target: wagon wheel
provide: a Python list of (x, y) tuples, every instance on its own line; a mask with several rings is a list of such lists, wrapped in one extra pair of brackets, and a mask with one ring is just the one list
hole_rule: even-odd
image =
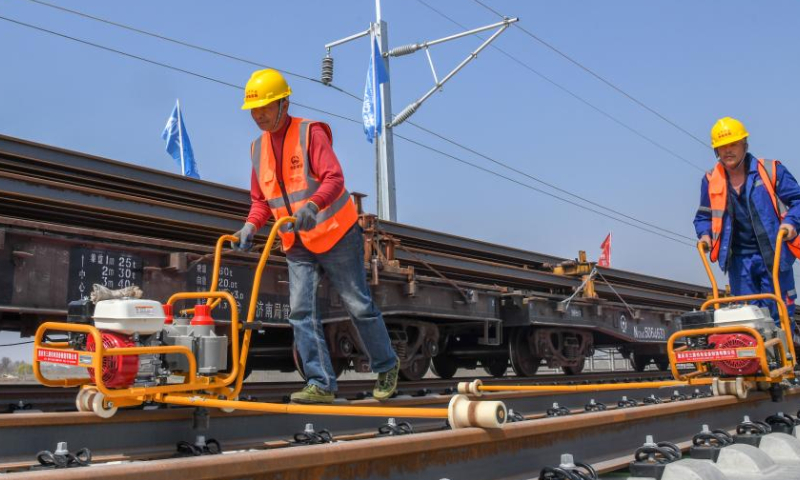
[(429, 370), (431, 363), (431, 357), (422, 357), (410, 362), (406, 368), (400, 368), (399, 375), (402, 380), (409, 381), (418, 381), (422, 379)]
[(562, 366), (562, 371), (567, 375), (579, 375), (583, 371), (585, 364), (585, 357), (581, 355), (580, 362), (575, 366)]
[(490, 358), (482, 360), (481, 359), (481, 363), (485, 372), (490, 375), (496, 378), (500, 378), (506, 375), (508, 367), (508, 363), (509, 361), (507, 357), (503, 357), (501, 358)]
[(455, 358), (442, 353), (432, 358), (432, 369), (434, 374), (443, 379), (450, 379), (454, 377), (459, 367)]
[(512, 369), (517, 376), (526, 377), (535, 375), (541, 363), (541, 358), (534, 355), (531, 350), (529, 340), (530, 336), (533, 334), (533, 330), (527, 326), (513, 330), (509, 344), (509, 354)]
[(632, 353), (630, 357), (630, 361), (632, 366), (636, 372), (643, 372), (652, 360), (651, 356), (646, 354), (642, 354)]

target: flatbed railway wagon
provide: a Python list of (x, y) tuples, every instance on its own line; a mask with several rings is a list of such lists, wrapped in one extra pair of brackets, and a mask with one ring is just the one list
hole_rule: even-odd
[[(618, 349), (639, 371), (652, 361), (661, 369), (669, 368), (666, 341), (678, 329), (680, 314), (698, 308), (711, 292), (708, 288), (619, 270), (596, 267), (581, 255), (575, 261), (379, 220), (374, 215), (362, 214), (359, 222), (365, 232), (365, 266), (375, 299), (383, 313), (395, 347), (401, 359), (403, 379), (421, 379), (431, 367), (438, 376), (450, 379), (458, 368), (484, 368), (490, 375), (503, 376), (510, 365), (517, 376), (531, 376), (544, 364), (575, 375), (597, 348)], [(249, 209), (249, 193), (243, 190), (7, 137), (0, 136), (0, 325), (0, 329), (31, 335), (44, 320), (67, 321), (67, 303), (88, 296), (94, 284), (115, 288), (139, 285), (148, 298), (165, 301), (172, 291), (208, 291), (212, 277), (214, 242), (218, 236), (238, 230)], [(298, 367), (288, 317), (288, 280), (284, 258), (276, 251), (260, 287), (248, 368), (292, 371)], [(338, 295), (324, 281), (320, 287), (318, 310), (324, 318), (326, 335), (337, 372), (368, 369), (368, 363)], [(248, 304), (258, 254), (226, 251), (218, 272), (218, 289), (230, 292), (241, 307)], [(231, 314), (222, 306), (212, 314), (223, 329)]]

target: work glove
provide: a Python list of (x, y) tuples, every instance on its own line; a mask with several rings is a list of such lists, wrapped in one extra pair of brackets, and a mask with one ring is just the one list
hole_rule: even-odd
[(233, 234), (235, 236), (240, 240), (237, 242), (230, 241), (232, 250), (246, 251), (252, 248), (252, 240), (256, 231), (256, 226), (248, 222), (247, 221), (241, 229)]
[(316, 216), (319, 210), (318, 206), (312, 202), (309, 201), (295, 213), (294, 229), (296, 232), (303, 231), (307, 231), (313, 229), (316, 225)]

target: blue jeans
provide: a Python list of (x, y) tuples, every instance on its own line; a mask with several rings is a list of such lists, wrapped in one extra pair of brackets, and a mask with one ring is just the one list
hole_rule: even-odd
[(302, 362), (305, 375), (308, 383), (333, 392), (337, 390), (336, 376), (333, 370), (323, 331), (322, 321), (317, 314), (316, 295), (323, 273), (342, 299), (344, 306), (354, 323), (370, 361), (373, 372), (385, 372), (395, 367), (396, 359), (382, 315), (372, 299), (365, 275), (363, 231), (357, 223), (331, 250), (320, 254), (312, 253), (301, 244), (298, 236), (295, 243), (286, 253), (289, 274), (290, 296), (290, 308), (289, 320), (293, 328), (295, 342)]
[[(764, 293), (774, 293), (771, 268), (766, 266), (760, 254), (748, 254), (744, 255), (732, 255), (731, 260), (729, 278), (732, 294), (736, 296), (741, 295)], [(779, 279), (782, 295), (787, 307), (790, 323), (794, 324), (793, 318), (794, 314), (796, 294), (793, 273), (792, 269), (779, 272)], [(776, 302), (769, 300), (758, 300), (750, 303), (763, 307), (769, 308), (772, 317), (780, 328)]]

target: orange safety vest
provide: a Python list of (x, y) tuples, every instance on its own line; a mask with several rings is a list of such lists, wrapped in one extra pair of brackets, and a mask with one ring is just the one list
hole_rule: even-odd
[[(712, 219), (712, 236), (711, 261), (717, 261), (719, 256), (720, 242), (723, 226), (723, 217), (726, 210), (728, 197), (727, 190), (727, 180), (724, 167), (718, 162), (714, 169), (705, 175), (708, 180), (708, 189)], [(788, 211), (788, 207), (776, 196), (777, 174), (778, 160), (773, 160), (771, 172), (767, 172), (763, 159), (758, 159), (757, 169), (762, 183), (770, 197), (775, 212), (782, 223)], [(800, 258), (800, 235), (790, 242), (786, 245), (796, 258)]]
[[(310, 126), (314, 124), (322, 125), (332, 143), (332, 132), (327, 124), (300, 118), (292, 118), (284, 139), (282, 157), (283, 189), (279, 183), (276, 174), (277, 163), (269, 132), (265, 132), (251, 144), (251, 159), (262, 191), (275, 218), (280, 218), (292, 215), (306, 204), (319, 187), (320, 183), (319, 179), (311, 170), (308, 154)], [(325, 208), (321, 209), (316, 216), (317, 224), (312, 230), (299, 232), (302, 243), (310, 252), (323, 253), (331, 249), (348, 231), (358, 219), (357, 209), (347, 190), (343, 189), (338, 198)], [(296, 234), (290, 224), (284, 224), (278, 231), (284, 250), (289, 250), (294, 243)]]

